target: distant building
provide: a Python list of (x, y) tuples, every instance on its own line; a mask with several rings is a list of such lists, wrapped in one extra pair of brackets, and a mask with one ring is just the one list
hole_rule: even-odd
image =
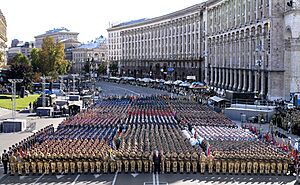
[(43, 39), (47, 37), (53, 37), (55, 42), (60, 42), (64, 44), (65, 52), (65, 59), (70, 61), (74, 60), (72, 58), (72, 50), (80, 45), (80, 43), (77, 38), (79, 33), (75, 32), (72, 32), (66, 28), (62, 27), (63, 28), (56, 28), (52, 30), (47, 31), (45, 32), (47, 33), (36, 36), (35, 37), (35, 43), (37, 48), (41, 48), (42, 47)]
[(106, 63), (107, 59), (108, 50), (107, 45), (107, 40), (102, 35), (98, 38), (97, 38), (93, 41), (88, 42), (87, 44), (83, 44), (80, 46), (74, 49), (72, 49), (73, 60), (72, 61), (72, 70), (71, 68), (72, 73), (85, 73), (84, 70), (84, 66), (86, 63), (86, 61), (93, 61), (93, 64), (91, 64), (92, 70), (97, 70), (99, 66), (103, 63)]
[(15, 38), (12, 42), (11, 47), (8, 49), (7, 56), (8, 61), (12, 60), (15, 55), (19, 53), (21, 53), (29, 58), (30, 58), (30, 53), (31, 51), (34, 47), (34, 42), (26, 42), (20, 41), (16, 39)]
[(79, 33), (75, 32), (72, 32), (66, 28), (62, 27), (63, 28), (55, 28), (52, 30), (46, 31), (46, 33), (36, 36), (35, 37), (35, 44), (37, 48), (41, 48), (42, 47), (43, 39), (47, 37), (53, 37), (55, 42), (59, 42), (63, 41), (64, 43), (68, 40), (70, 41), (66, 43), (65, 48), (72, 44), (71, 41), (74, 41), (73, 45), (74, 44), (78, 43), (78, 38), (77, 38)]
[(117, 25), (112, 25), (108, 30), (109, 62), (119, 63), (120, 74), (138, 77), (150, 76), (156, 78), (180, 79), (185, 80), (192, 76), (198, 81), (204, 82), (213, 89), (220, 94), (241, 94), (248, 93), (259, 99), (265, 99), (274, 100), (281, 99), (289, 101), (292, 96), (300, 93), (300, 37), (300, 0), (207, 0), (207, 1), (161, 16), (144, 20), (132, 21)]
[(7, 37), (7, 25), (6, 20), (1, 10), (0, 11), (0, 54), (1, 52), (0, 59), (0, 66), (2, 66), (6, 65), (6, 54), (5, 50), (7, 46), (6, 47)]

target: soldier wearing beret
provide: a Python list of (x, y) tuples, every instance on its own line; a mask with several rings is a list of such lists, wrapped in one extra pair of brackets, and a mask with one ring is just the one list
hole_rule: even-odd
[(169, 173), (171, 172), (171, 153), (168, 151), (167, 150), (165, 157), (166, 168), (166, 172)]
[(192, 154), (191, 158), (192, 164), (193, 173), (197, 173), (197, 171), (198, 165), (197, 167), (199, 157), (196, 151), (195, 150)]
[(203, 175), (205, 173), (206, 167), (206, 162), (207, 160), (205, 155), (203, 151), (201, 154), (200, 161), (200, 171)]

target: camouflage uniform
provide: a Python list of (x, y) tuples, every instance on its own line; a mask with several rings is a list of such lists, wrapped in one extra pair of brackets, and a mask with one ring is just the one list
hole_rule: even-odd
[(165, 156), (165, 159), (166, 163), (165, 161), (166, 165), (166, 172), (169, 173), (171, 172), (171, 153), (169, 152), (167, 152)]
[(200, 158), (200, 171), (203, 175), (205, 173), (206, 167), (206, 157), (203, 151)]
[(191, 157), (192, 163), (192, 165), (193, 173), (197, 173), (197, 166), (199, 157), (198, 156), (197, 152), (193, 152)]
[(184, 169), (184, 165), (185, 155), (184, 156), (183, 152), (181, 152), (178, 157), (179, 165), (180, 169), (180, 173), (183, 173)]

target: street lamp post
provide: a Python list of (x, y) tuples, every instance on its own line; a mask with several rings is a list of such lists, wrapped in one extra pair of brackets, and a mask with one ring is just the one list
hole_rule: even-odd
[(71, 74), (72, 78), (73, 88), (73, 92), (75, 92), (75, 79), (76, 75), (75, 74)]
[[(257, 85), (256, 83), (257, 87), (256, 91), (257, 95), (257, 98), (261, 99), (263, 95), (264, 94), (260, 94), (259, 89), (259, 81), (262, 81), (260, 80), (261, 74), (260, 75), (261, 71), (261, 67), (263, 66), (263, 62), (264, 62), (261, 57), (264, 55), (262, 54), (264, 51), (263, 47), (260, 43), (259, 46), (258, 44), (255, 50), (259, 55), (259, 59), (255, 61), (255, 65), (257, 69), (257, 83), (256, 81)], [(262, 88), (264, 88), (263, 86)]]
[(8, 81), (12, 83), (12, 119), (15, 119), (16, 103), (16, 83), (20, 83), (24, 80), (22, 79), (8, 79)]
[(46, 76), (46, 78), (44, 75), (42, 78), (41, 76), (42, 82), (42, 107), (45, 107), (46, 106), (45, 95), (45, 81), (46, 79), (50, 79), (51, 77), (50, 76)]

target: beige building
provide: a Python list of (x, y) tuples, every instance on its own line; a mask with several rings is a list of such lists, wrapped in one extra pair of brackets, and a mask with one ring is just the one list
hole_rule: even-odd
[(73, 58), (72, 63), (72, 67), (71, 69), (72, 73), (80, 73), (84, 74), (84, 67), (87, 61), (93, 61), (91, 65), (92, 70), (97, 70), (100, 64), (101, 66), (104, 62), (106, 66), (108, 53), (107, 44), (107, 39), (102, 36), (100, 36), (100, 37), (96, 39), (85, 44), (83, 44), (76, 48), (72, 49), (72, 54)]
[(7, 25), (6, 20), (1, 10), (0, 11), (0, 54), (1, 52), (0, 57), (0, 67), (6, 65), (6, 49), (7, 45), (6, 47), (7, 37)]
[[(62, 27), (63, 28), (54, 28), (56, 29), (46, 31), (46, 33), (36, 36), (35, 37), (35, 44), (36, 48), (40, 48), (42, 47), (43, 39), (47, 37), (53, 37), (55, 42), (63, 42), (65, 45), (66, 43), (69, 45), (76, 44), (74, 45), (78, 44), (78, 38), (77, 38), (79, 33), (75, 32), (72, 32), (66, 28)], [(66, 49), (69, 46), (65, 46)], [(72, 41), (75, 43), (70, 43)], [(68, 41), (68, 42), (65, 41), (69, 40)]]
[(284, 0), (208, 0), (208, 1), (165, 15), (155, 18), (115, 25), (108, 29), (109, 57), (109, 62), (119, 62), (120, 73), (138, 76), (144, 76), (151, 72), (156, 77), (161, 76), (159, 73), (161, 68), (174, 68), (173, 79), (184, 79), (188, 76), (196, 76), (197, 80), (206, 82), (211, 87), (219, 91), (248, 92), (272, 100), (281, 98), (289, 100), (291, 93), (300, 92), (300, 0), (293, 0), (291, 4)]

